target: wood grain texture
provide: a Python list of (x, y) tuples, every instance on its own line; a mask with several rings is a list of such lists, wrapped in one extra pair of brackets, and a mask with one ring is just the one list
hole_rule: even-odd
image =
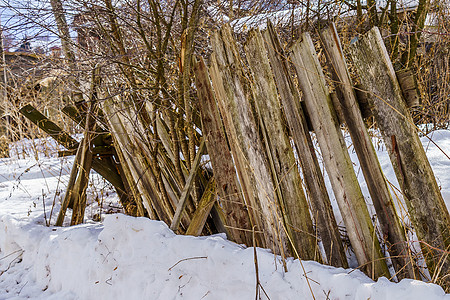
[(253, 77), (252, 87), (260, 125), (264, 136), (264, 142), (275, 182), (275, 186), (286, 229), (290, 236), (291, 246), (295, 248), (294, 254), (303, 259), (312, 260), (317, 257), (317, 244), (307, 201), (302, 186), (302, 182), (284, 122), (276, 85), (265, 48), (264, 41), (258, 29), (250, 32), (245, 48), (246, 55)]
[[(374, 28), (349, 47), (354, 65), (359, 75), (364, 89), (368, 91), (372, 102), (375, 118), (382, 135), (406, 202), (411, 220), (421, 244), (428, 268), (433, 276), (440, 277), (450, 273), (450, 257), (447, 252), (450, 248), (450, 216), (441, 194), (432, 170), (405, 102), (402, 98), (401, 90), (393, 67), (378, 28)], [(445, 287), (450, 288), (450, 277), (446, 276), (442, 283)]]
[(263, 34), (266, 43), (265, 45), (278, 89), (283, 110), (294, 142), (296, 147), (312, 210), (312, 215), (325, 251), (326, 257), (323, 261), (327, 262), (331, 265), (338, 267), (348, 267), (347, 260), (340, 235), (320, 168), (304, 114), (303, 110), (300, 104), (300, 94), (293, 82), (287, 64), (287, 58), (281, 46), (272, 24), (269, 24), (268, 29)]
[(312, 40), (308, 33), (303, 33), (302, 40), (295, 43), (291, 57), (297, 72), (300, 86), (304, 94), (305, 100), (322, 154), (325, 166), (331, 182), (336, 199), (346, 226), (350, 241), (359, 263), (369, 276), (376, 278), (383, 276), (389, 276), (389, 272), (383, 257), (365, 201), (358, 183), (336, 115), (330, 97), (321, 66), (318, 60)]
[(279, 209), (275, 193), (275, 188), (271, 177), (271, 173), (266, 154), (259, 135), (252, 109), (250, 105), (248, 91), (246, 87), (247, 82), (242, 82), (246, 77), (242, 70), (240, 57), (229, 26), (225, 25), (220, 32), (215, 32), (212, 38), (212, 43), (214, 52), (211, 58), (211, 65), (210, 74), (221, 114), (223, 118), (233, 156), (244, 196), (249, 206), (252, 224), (256, 226), (258, 246), (272, 248), (275, 253), (282, 254), (286, 251), (287, 240), (283, 225), (282, 215)]
[(207, 148), (215, 178), (215, 190), (218, 196), (218, 201), (225, 216), (228, 238), (238, 243), (243, 243), (249, 246), (252, 244), (251, 225), (248, 213), (248, 207), (242, 194), (230, 150), (227, 143), (227, 139), (210, 80), (207, 68), (204, 61), (201, 57), (198, 62), (194, 65), (195, 80), (198, 94), (202, 121), (202, 132), (205, 138)]
[(359, 108), (357, 100), (348, 71), (339, 37), (335, 26), (332, 24), (324, 30), (320, 34), (327, 58), (331, 65), (334, 79), (336, 83), (338, 97), (343, 113), (344, 119), (352, 139), (354, 148), (356, 152), (372, 201), (374, 205), (381, 228), (382, 233), (399, 279), (406, 278), (416, 278), (416, 276), (410, 255), (409, 245), (406, 241), (406, 233), (400, 222), (390, 193), (373, 145), (367, 130)]

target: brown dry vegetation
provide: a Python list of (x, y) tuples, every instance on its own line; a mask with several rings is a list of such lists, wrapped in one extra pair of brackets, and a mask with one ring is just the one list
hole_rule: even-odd
[[(18, 2), (7, 9), (18, 13), (22, 21), (8, 28), (8, 21), (3, 26), (4, 36), (20, 36), (25, 27), (49, 30), (63, 42), (61, 53), (23, 54), (22, 57), (33, 57), (33, 62), (17, 67), (18, 62), (5, 59), (2, 70), (2, 111), (9, 121), (3, 123), (2, 133), (12, 140), (40, 135), (33, 125), (18, 114), (20, 107), (29, 102), (70, 133), (83, 131), (82, 126), (75, 124), (60, 112), (65, 105), (75, 103), (80, 107), (96, 102), (109, 118), (116, 115), (126, 120), (131, 148), (122, 147), (116, 155), (120, 161), (135, 157), (143, 169), (152, 193), (145, 194), (132, 170), (123, 170), (135, 179), (135, 186), (127, 187), (135, 202), (134, 215), (144, 215), (170, 223), (176, 211), (178, 202), (191, 172), (195, 172), (191, 191), (187, 193), (186, 215), (182, 216), (178, 233), (187, 233), (196, 208), (209, 192), (212, 178), (209, 163), (204, 163), (197, 172), (195, 165), (203, 133), (197, 89), (193, 79), (194, 57), (203, 58), (209, 62), (212, 49), (210, 38), (213, 32), (225, 23), (247, 17), (247, 23), (234, 27), (236, 37), (244, 44), (252, 20), (261, 21), (259, 14), (283, 10), (292, 13), (285, 23), (275, 25), (287, 50), (303, 31), (310, 31), (315, 37), (323, 24), (331, 20), (338, 24), (344, 51), (353, 37), (361, 34), (374, 25), (380, 27), (396, 70), (411, 68), (417, 79), (422, 105), (411, 110), (417, 125), (425, 125), (425, 131), (449, 127), (450, 118), (450, 24), (448, 3), (436, 1), (416, 11), (393, 13), (399, 8), (395, 0), (388, 1), (379, 13), (357, 1), (350, 3), (330, 2), (316, 7), (313, 1), (302, 2), (296, 1), (239, 1), (129, 0), (114, 2), (110, 0), (96, 1), (64, 1), (63, 11), (56, 0), (51, 0), (52, 4), (40, 9)], [(255, 220), (230, 210), (243, 210), (242, 198), (230, 194), (219, 201), (220, 206), (213, 208), (203, 230), (204, 234), (222, 231), (222, 221), (235, 241), (251, 245), (262, 240), (252, 226)], [(117, 130), (111, 122), (105, 121), (100, 112), (93, 115), (98, 124), (94, 131), (107, 130), (111, 132)], [(428, 11), (435, 19), (435, 27), (424, 27), (423, 20)], [(67, 37), (67, 31), (62, 30), (64, 21), (77, 38)], [(125, 143), (113, 134), (115, 148), (119, 149)], [(248, 66), (244, 65), (243, 82), (248, 79)], [(50, 16), (56, 16), (57, 24), (45, 22)], [(317, 49), (323, 59), (323, 53), (317, 41)], [(228, 209), (223, 217), (220, 207)], [(245, 206), (246, 211), (259, 208)], [(234, 220), (230, 223), (224, 222), (227, 217)], [(107, 110), (115, 102), (114, 111)], [(300, 14), (295, 13), (300, 7), (304, 11)], [(243, 49), (239, 47), (240, 54), (245, 57)], [(332, 87), (332, 78), (327, 78)], [(237, 193), (239, 189), (230, 189)]]

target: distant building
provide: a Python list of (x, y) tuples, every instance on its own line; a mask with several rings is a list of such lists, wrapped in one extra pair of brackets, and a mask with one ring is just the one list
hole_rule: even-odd
[(49, 48), (50, 52), (50, 56), (54, 58), (60, 58), (62, 54), (62, 50), (60, 46), (53, 46)]

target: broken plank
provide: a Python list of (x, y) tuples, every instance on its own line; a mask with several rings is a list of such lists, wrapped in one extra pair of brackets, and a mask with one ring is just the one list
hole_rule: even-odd
[(212, 208), (213, 208), (217, 196), (215, 190), (215, 182), (214, 177), (211, 178), (206, 187), (201, 199), (200, 200), (197, 208), (194, 214), (185, 235), (199, 236), (201, 233)]
[(188, 197), (193, 186), (194, 180), (198, 170), (200, 166), (201, 158), (205, 149), (205, 142), (203, 137), (194, 160), (192, 164), (190, 172), (185, 185), (180, 196), (180, 197), (175, 214), (171, 223), (170, 229), (176, 232), (178, 229), (181, 220), (181, 216), (186, 206)]
[(78, 142), (68, 134), (56, 124), (50, 120), (36, 109), (30, 104), (27, 104), (18, 111), (22, 114), (41, 129), (48, 134), (59, 143), (68, 149), (72, 149), (77, 148)]

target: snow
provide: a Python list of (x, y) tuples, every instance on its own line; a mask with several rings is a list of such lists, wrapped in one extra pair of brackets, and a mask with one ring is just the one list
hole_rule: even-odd
[[(197, 237), (175, 235), (164, 223), (143, 218), (133, 218), (119, 213), (105, 214), (106, 210), (99, 203), (112, 209), (117, 206), (117, 198), (99, 176), (93, 174), (88, 195), (91, 203), (86, 214), (88, 219), (84, 225), (58, 228), (45, 226), (47, 220), (54, 224), (72, 163), (72, 158), (59, 158), (42, 154), (46, 141), (36, 140), (16, 145), (12, 152), (13, 158), (0, 159), (0, 299), (222, 299), (254, 299), (256, 294), (255, 249), (227, 241), (224, 235)], [(450, 299), (438, 285), (408, 279), (396, 284), (383, 277), (375, 282), (358, 270), (336, 268), (309, 261), (301, 261), (288, 258), (286, 264), (288, 272), (284, 271), (281, 258), (272, 254), (269, 250), (256, 248), (261, 299), (285, 299)], [(434, 171), (446, 203), (450, 208), (450, 160), (432, 143), (423, 136), (422, 141)], [(450, 130), (441, 130), (430, 133), (429, 137), (448, 155), (450, 151)], [(385, 148), (381, 144), (377, 150), (381, 164), (389, 181), (397, 185)], [(358, 177), (365, 195), (367, 191), (360, 171)], [(91, 217), (101, 213), (102, 222), (94, 222)], [(355, 154), (351, 151), (355, 164), (355, 171), (359, 170)], [(28, 152), (24, 155), (20, 154), (24, 147)], [(50, 217), (53, 201), (55, 204)]]
[[(294, 7), (281, 9), (273, 11), (255, 14), (230, 21), (230, 24), (236, 33), (244, 33), (256, 28), (262, 30), (266, 29), (268, 20), (276, 26), (280, 26), (285, 27), (295, 25), (293, 26), (298, 26), (305, 21), (306, 13), (306, 5), (298, 5)], [(312, 1), (309, 14), (311, 19), (316, 20), (318, 15), (321, 15), (322, 19), (330, 19), (330, 16), (335, 16), (341, 18), (351, 17), (356, 16), (356, 10), (347, 7), (347, 5), (338, 5), (333, 1)], [(413, 11), (417, 8), (419, 1), (417, 0), (399, 0), (397, 3), (397, 12)], [(377, 9), (380, 13), (390, 2), (383, 0), (377, 0), (376, 5)], [(431, 21), (427, 18), (425, 25), (429, 26)], [(361, 4), (366, 7), (366, 1), (362, 1)], [(352, 5), (356, 6), (356, 2), (349, 1)], [(221, 18), (217, 17), (218, 21)]]

